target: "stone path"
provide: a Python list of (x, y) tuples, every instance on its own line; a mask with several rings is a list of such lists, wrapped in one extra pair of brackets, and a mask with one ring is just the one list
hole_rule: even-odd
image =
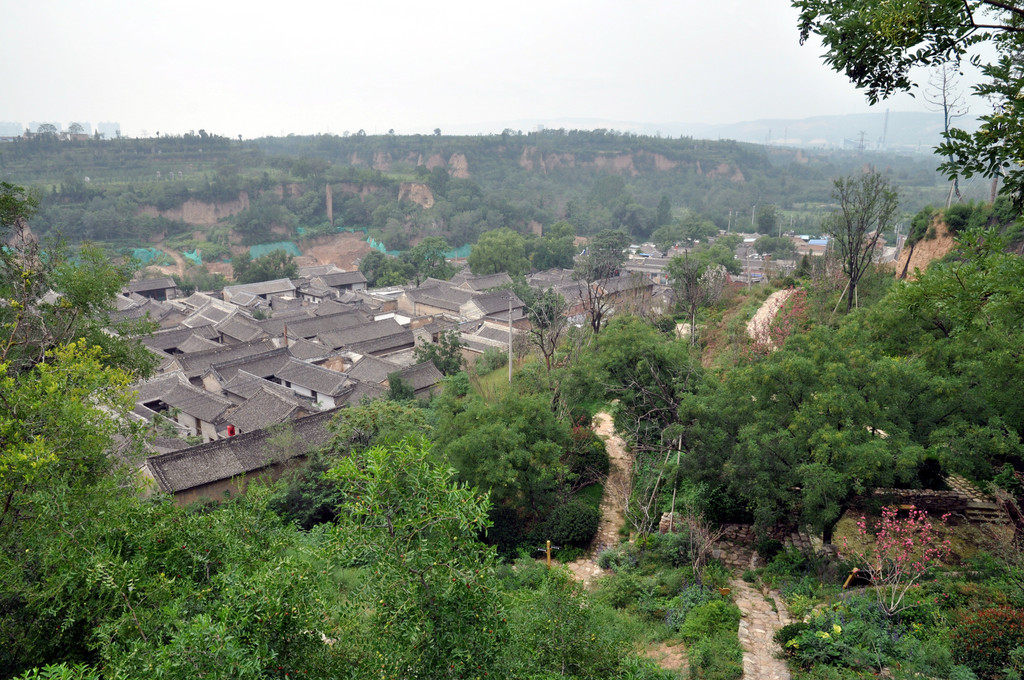
[(601, 504), (601, 516), (598, 531), (586, 555), (566, 565), (585, 586), (590, 587), (595, 579), (604, 573), (597, 564), (596, 559), (602, 549), (617, 545), (619, 541), (619, 530), (625, 522), (624, 511), (624, 503), (629, 495), (630, 472), (632, 464), (632, 458), (623, 440), (615, 432), (612, 417), (608, 412), (599, 412), (594, 419), (594, 430), (605, 442), (610, 461), (610, 470), (604, 486), (604, 493)]
[(778, 647), (773, 639), (775, 631), (787, 624), (792, 622), (786, 611), (780, 593), (773, 591), (766, 596), (773, 598), (778, 611), (774, 611), (771, 604), (763, 593), (744, 581), (737, 579), (730, 582), (733, 598), (743, 615), (739, 627), (739, 638), (744, 651), (743, 658), (744, 680), (789, 680), (791, 676), (784, 661), (775, 657)]
[(784, 289), (772, 293), (764, 302), (747, 324), (747, 334), (757, 343), (763, 343), (771, 347), (773, 346), (770, 334), (771, 324), (775, 317), (792, 293), (793, 289)]

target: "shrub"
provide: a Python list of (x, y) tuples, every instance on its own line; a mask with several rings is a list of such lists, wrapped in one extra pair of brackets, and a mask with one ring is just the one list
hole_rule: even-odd
[(650, 557), (664, 565), (674, 567), (690, 566), (691, 562), (691, 546), (686, 526), (672, 533), (651, 535), (648, 547)]
[(720, 598), (717, 592), (699, 585), (693, 585), (683, 590), (669, 602), (665, 617), (665, 625), (676, 632), (680, 629), (692, 609), (699, 606)]
[(628, 543), (616, 547), (606, 548), (599, 553), (597, 563), (603, 569), (609, 569), (617, 572), (630, 570), (636, 568), (640, 562), (633, 545)]
[(963, 615), (955, 625), (951, 633), (951, 650), (956, 661), (968, 667), (981, 678), (996, 678), (1002, 676), (1002, 669), (1010, 662), (1010, 652), (1017, 647), (1024, 646), (1024, 611), (1007, 608), (990, 608)]
[(809, 624), (802, 622), (797, 622), (786, 625), (777, 630), (773, 636), (773, 640), (780, 646), (787, 655), (792, 655), (794, 651), (793, 647), (787, 647), (787, 644), (809, 628)]
[(621, 572), (601, 578), (596, 594), (598, 600), (616, 609), (624, 609), (636, 603), (642, 594), (643, 578), (635, 572)]
[(739, 608), (735, 604), (719, 599), (716, 599), (694, 606), (687, 615), (680, 629), (681, 637), (688, 642), (694, 642), (704, 638), (712, 637), (724, 632), (735, 632), (738, 628), (741, 615)]
[(743, 651), (735, 632), (723, 633), (699, 640), (688, 647), (690, 677), (702, 680), (738, 680), (743, 677)]
[(507, 365), (507, 354), (496, 348), (492, 347), (486, 349), (484, 353), (476, 361), (475, 366), (478, 373), (485, 374), (492, 372)]
[(784, 548), (783, 544), (778, 540), (766, 537), (761, 539), (756, 542), (755, 547), (756, 552), (764, 563), (770, 563)]
[(610, 460), (604, 442), (593, 431), (586, 427), (578, 426), (572, 429), (570, 445), (564, 454), (563, 461), (566, 465), (570, 473), (584, 483), (592, 483), (607, 475), (610, 469)]
[(974, 206), (960, 203), (952, 205), (945, 210), (944, 216), (947, 227), (950, 234), (956, 234), (963, 230), (967, 225), (974, 211)]
[(572, 499), (568, 503), (557, 508), (553, 511), (546, 523), (547, 535), (553, 543), (560, 545), (567, 545), (579, 547), (585, 547), (591, 542), (597, 531), (600, 519), (600, 512), (589, 504), (579, 499)]

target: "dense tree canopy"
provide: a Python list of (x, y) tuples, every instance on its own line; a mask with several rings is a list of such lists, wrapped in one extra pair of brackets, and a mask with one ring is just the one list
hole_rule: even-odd
[(514, 276), (528, 273), (530, 269), (530, 263), (526, 256), (525, 242), (522, 236), (509, 228), (501, 228), (482, 234), (470, 253), (468, 263), (473, 275), (485, 275), (506, 272)]

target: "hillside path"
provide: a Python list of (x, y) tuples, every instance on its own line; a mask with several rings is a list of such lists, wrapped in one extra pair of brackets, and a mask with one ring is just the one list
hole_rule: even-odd
[(764, 302), (747, 324), (747, 334), (756, 342), (771, 343), (769, 332), (772, 321), (793, 292), (793, 289), (784, 289), (772, 293)]
[(158, 245), (159, 250), (171, 257), (176, 262), (176, 273), (180, 276), (184, 276), (187, 266), (183, 257), (176, 251), (170, 248), (165, 247), (161, 245)]
[(604, 572), (597, 564), (597, 557), (602, 549), (619, 544), (619, 529), (625, 524), (624, 503), (629, 496), (630, 472), (632, 464), (632, 457), (621, 437), (615, 432), (612, 416), (603, 410), (594, 416), (594, 431), (605, 442), (610, 461), (610, 470), (604, 485), (604, 492), (600, 508), (601, 516), (597, 534), (591, 544), (590, 548), (584, 556), (566, 565), (585, 586), (590, 587), (595, 579)]
[(741, 611), (743, 616), (739, 625), (739, 639), (744, 651), (743, 656), (743, 680), (789, 680), (791, 676), (784, 661), (775, 657), (779, 648), (772, 638), (779, 628), (792, 622), (786, 610), (780, 594), (774, 591), (768, 594), (773, 598), (778, 611), (773, 610), (771, 603), (766, 600), (766, 596), (744, 581), (735, 578), (729, 583), (734, 601)]

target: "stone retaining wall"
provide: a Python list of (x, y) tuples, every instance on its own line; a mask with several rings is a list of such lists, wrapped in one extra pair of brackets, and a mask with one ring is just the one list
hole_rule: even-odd
[[(901, 507), (913, 506), (917, 509), (926, 511), (931, 515), (936, 516), (948, 513), (960, 515), (964, 515), (969, 504), (977, 500), (958, 490), (941, 491), (931, 490), (899, 489), (877, 489), (873, 494), (873, 500), (879, 501), (884, 505), (895, 505)], [(854, 507), (863, 507), (865, 499), (859, 499)]]

